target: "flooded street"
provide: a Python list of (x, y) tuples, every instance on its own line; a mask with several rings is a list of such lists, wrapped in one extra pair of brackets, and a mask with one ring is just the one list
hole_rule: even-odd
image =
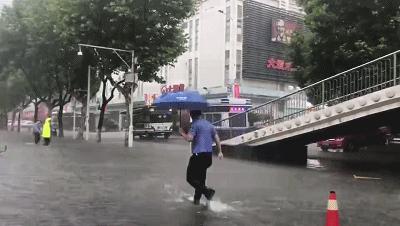
[(216, 190), (214, 201), (208, 202), (203, 198), (199, 206), (193, 205), (193, 190), (185, 181), (187, 161), (190, 156), (189, 145), (174, 137), (169, 140), (136, 140), (134, 152), (124, 148), (118, 137), (105, 138), (103, 144), (80, 142), (71, 143), (69, 138), (54, 140), (50, 147), (32, 144), (30, 134), (20, 135), (1, 133), (1, 141), (7, 143), (8, 151), (0, 154), (0, 225), (324, 225), (328, 195), (331, 190), (336, 191), (339, 207), (339, 215), (342, 225), (400, 225), (400, 170), (395, 164), (400, 158), (395, 152), (387, 151), (382, 159), (388, 159), (388, 164), (374, 160), (380, 153), (366, 151), (361, 155), (365, 157), (357, 160), (354, 154), (347, 158), (346, 153), (323, 153), (310, 146), (308, 166), (255, 161), (227, 157), (223, 160), (213, 159), (213, 166), (209, 169), (207, 184)]

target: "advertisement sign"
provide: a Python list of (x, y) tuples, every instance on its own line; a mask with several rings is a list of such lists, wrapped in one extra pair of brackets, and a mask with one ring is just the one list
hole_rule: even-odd
[(246, 111), (246, 108), (244, 107), (237, 106), (233, 106), (229, 108), (229, 113), (241, 113)]
[(294, 83), (292, 74), (296, 67), (289, 61), (286, 45), (293, 41), (293, 32), (302, 32), (304, 28), (304, 16), (300, 13), (288, 12), (278, 8), (272, 7), (265, 7), (265, 4), (255, 0), (242, 1), (244, 5), (243, 9), (245, 20), (244, 19), (243, 34), (242, 61), (242, 78), (247, 79), (256, 79), (272, 81), (287, 82)]
[(233, 88), (233, 97), (236, 98), (240, 98), (240, 85), (238, 83), (234, 83)]
[(299, 28), (298, 24), (294, 22), (282, 20), (283, 19), (278, 19), (276, 20), (272, 20), (272, 30), (271, 32), (272, 36), (271, 41), (276, 42), (278, 42), (286, 44), (290, 44), (293, 33), (295, 31)]
[(269, 58), (266, 62), (266, 68), (271, 69), (287, 71), (293, 71), (292, 63), (281, 59)]
[(183, 84), (176, 84), (172, 85), (168, 85), (170, 86), (164, 85), (161, 87), (161, 94), (163, 94), (171, 92), (175, 92), (184, 91), (185, 87), (185, 85)]
[(152, 94), (148, 93), (150, 94), (144, 94), (144, 99), (145, 105), (150, 106), (151, 106), (157, 97), (157, 94)]

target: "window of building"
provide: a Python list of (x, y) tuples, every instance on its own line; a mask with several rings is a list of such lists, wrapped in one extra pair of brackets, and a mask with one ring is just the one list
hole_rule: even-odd
[(226, 19), (225, 34), (225, 41), (228, 42), (230, 41), (230, 17), (231, 19), (230, 7), (228, 7), (230, 6), (226, 7), (226, 11), (225, 13)]
[(199, 50), (198, 49), (198, 46), (199, 42), (198, 44), (199, 36), (199, 19), (196, 19), (195, 22), (195, 51)]
[(193, 23), (192, 19), (189, 23), (189, 52), (192, 52), (193, 46)]
[(243, 30), (243, 6), (239, 5), (237, 7), (237, 40), (238, 42), (242, 42)]
[(192, 64), (192, 59), (189, 59), (188, 62), (188, 86), (191, 87), (193, 86), (193, 73), (192, 75), (193, 71)]
[(242, 61), (242, 52), (241, 50), (237, 50), (236, 55), (236, 79), (239, 80), (241, 79)]
[(225, 63), (224, 78), (225, 84), (229, 83), (229, 76), (230, 64), (229, 60), (230, 62), (230, 52), (229, 50), (225, 50)]
[(199, 71), (198, 64), (198, 59), (196, 56), (194, 64), (194, 89), (197, 89), (198, 87), (198, 69)]

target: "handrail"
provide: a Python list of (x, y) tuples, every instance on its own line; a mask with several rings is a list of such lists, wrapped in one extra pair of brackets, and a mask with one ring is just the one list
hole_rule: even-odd
[[(323, 85), (325, 83), (337, 78), (342, 75), (344, 75), (349, 72), (359, 69), (363, 67), (379, 61), (393, 55), (394, 56), (400, 52), (400, 50), (398, 50), (368, 62), (352, 68), (334, 75), (330, 77), (314, 83), (293, 92), (269, 101), (258, 106), (248, 109), (245, 111), (217, 121), (212, 124), (215, 125), (231, 119), (239, 116), (259, 109), (266, 106), (283, 100), (301, 93), (306, 91), (319, 85)], [(355, 93), (351, 94), (343, 95), (327, 101), (327, 102), (331, 102), (335, 100), (343, 98)], [(354, 93), (365, 91), (373, 88), (368, 86), (368, 88), (359, 90)], [(315, 105), (313, 108), (325, 103), (322, 102)], [(383, 82), (378, 85), (385, 85), (388, 81)], [(394, 80), (398, 79), (394, 74)], [(301, 112), (300, 111), (293, 114), (297, 114)], [(397, 64), (393, 67), (396, 68)], [(286, 114), (283, 118), (287, 117)], [(324, 91), (322, 88), (322, 94)], [(349, 86), (351, 84), (346, 84)], [(304, 109), (309, 109), (308, 107)], [(396, 73), (396, 70), (393, 71)]]

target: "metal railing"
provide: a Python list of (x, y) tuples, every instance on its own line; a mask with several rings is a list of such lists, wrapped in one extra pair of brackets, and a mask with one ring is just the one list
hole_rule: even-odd
[(303, 88), (292, 93), (257, 106), (246, 111), (213, 123), (215, 125), (222, 125), (220, 124), (230, 125), (236, 119), (241, 116), (246, 115), (250, 126), (249, 128), (239, 130), (236, 128), (227, 128), (219, 130), (221, 140), (226, 140), (257, 129), (297, 118), (310, 112), (319, 110), (328, 106), (332, 106), (357, 97), (393, 86), (400, 85), (400, 64), (399, 60), (400, 50), (340, 73)]

